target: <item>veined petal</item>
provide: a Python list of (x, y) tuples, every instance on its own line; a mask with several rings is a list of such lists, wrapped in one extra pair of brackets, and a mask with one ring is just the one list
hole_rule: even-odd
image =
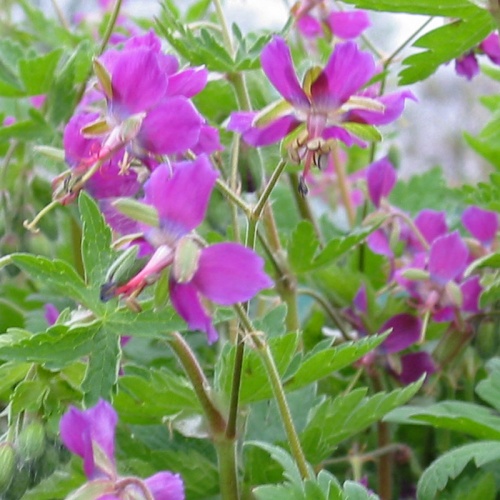
[(390, 193), (396, 182), (397, 176), (394, 168), (388, 158), (389, 157), (383, 157), (383, 158), (371, 164), (367, 170), (367, 180), (369, 196), (375, 206), (379, 208), (381, 199), (387, 197)]
[(138, 137), (141, 146), (148, 151), (154, 154), (179, 154), (184, 152), (196, 144), (199, 138), (200, 130), (203, 123), (203, 119), (193, 105), (187, 98), (180, 96), (176, 96), (164, 100), (148, 113), (143, 122)]
[(160, 217), (160, 225), (172, 238), (177, 239), (193, 230), (203, 221), (212, 191), (219, 174), (212, 166), (207, 157), (203, 155), (192, 161), (182, 162), (169, 166), (165, 164), (159, 165), (153, 172), (150, 178), (145, 185), (145, 202), (155, 207)]
[(349, 41), (336, 46), (326, 66), (311, 87), (312, 99), (315, 105), (319, 108), (337, 108), (343, 103), (348, 100), (350, 96), (357, 92), (371, 79), (375, 72), (375, 62), (371, 54), (359, 50), (355, 42)]
[(262, 67), (266, 75), (274, 86), (286, 100), (296, 105), (309, 107), (309, 101), (299, 82), (294, 68), (290, 50), (285, 41), (280, 36), (275, 36), (265, 47), (262, 52), (261, 57)]
[(111, 76), (113, 96), (112, 101), (112, 111), (122, 117), (128, 114), (133, 114), (150, 109), (158, 103), (164, 96), (167, 89), (167, 77), (160, 67), (155, 53), (145, 48), (139, 48), (122, 51), (114, 62), (115, 66)]
[(399, 118), (403, 112), (406, 99), (417, 100), (413, 93), (410, 91), (402, 91), (382, 96), (377, 99), (383, 106), (383, 110), (379, 111), (366, 109), (358, 109), (352, 110), (347, 114), (346, 121), (352, 121), (358, 123), (365, 123), (373, 125), (384, 125), (392, 122)]
[(466, 266), (469, 253), (466, 245), (460, 236), (457, 230), (452, 233), (438, 238), (433, 243), (430, 250), (428, 268), (432, 279), (439, 284), (445, 284), (457, 277), (463, 272)]
[(192, 283), (182, 284), (177, 283), (171, 276), (170, 283), (170, 298), (173, 306), (177, 312), (186, 322), (190, 330), (199, 330), (205, 332), (207, 336), (209, 344), (215, 342), (218, 338), (218, 334), (213, 325), (211, 318), (206, 312), (200, 300), (197, 289)]
[(104, 400), (100, 400), (95, 407), (83, 411), (71, 406), (61, 419), (60, 424), (60, 429), (61, 439), (67, 448), (73, 453), (78, 455), (84, 459), (84, 470), (87, 478), (93, 479), (103, 474), (96, 466), (93, 448), (93, 443), (97, 444), (104, 453), (111, 464), (114, 464), (114, 443), (115, 429), (117, 422), (117, 414), (111, 405)]
[(498, 230), (498, 218), (495, 212), (484, 210), (475, 206), (470, 206), (462, 213), (462, 223), (467, 230), (479, 241), (484, 244), (490, 244), (494, 239)]
[(384, 341), (381, 346), (386, 353), (394, 353), (399, 352), (409, 347), (419, 341), (422, 328), (421, 320), (417, 317), (410, 314), (404, 313), (394, 316), (384, 323), (380, 330), (382, 332), (392, 328), (392, 331)]
[(262, 290), (272, 286), (273, 282), (263, 270), (264, 262), (262, 258), (253, 251), (241, 245), (234, 243), (219, 243), (203, 249), (201, 253), (197, 270), (193, 278), (192, 282), (202, 294), (214, 302), (221, 305), (229, 305), (250, 300), (255, 295)]
[(253, 112), (237, 112), (231, 114), (230, 120), (227, 127), (228, 129), (242, 134), (243, 138), (249, 145), (256, 146), (266, 146), (278, 142), (302, 124), (294, 115), (287, 115), (276, 119), (264, 126), (260, 127), (254, 126), (253, 123), (257, 113)]
[(167, 95), (171, 96), (180, 95), (189, 98), (201, 92), (206, 86), (208, 75), (208, 70), (203, 66), (185, 69), (169, 77), (168, 84)]
[(352, 11), (332, 12), (327, 19), (327, 23), (332, 33), (337, 37), (346, 40), (355, 38), (362, 34), (364, 30), (371, 26), (371, 22), (367, 13), (359, 10)]
[(148, 489), (153, 496), (154, 500), (184, 500), (185, 496), (184, 491), (184, 485), (180, 475), (169, 472), (160, 472), (144, 480)]

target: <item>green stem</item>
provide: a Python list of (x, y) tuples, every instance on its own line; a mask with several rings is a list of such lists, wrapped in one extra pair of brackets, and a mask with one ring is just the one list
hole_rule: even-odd
[(257, 352), (263, 361), (270, 384), (276, 401), (291, 450), (303, 479), (307, 479), (311, 477), (310, 471), (296, 430), (293, 421), (290, 409), (287, 402), (285, 393), (277, 367), (268, 344), (263, 337), (261, 333), (256, 331), (252, 323), (245, 310), (241, 305), (237, 304), (235, 309), (248, 334), (251, 338), (256, 348)]
[(107, 25), (105, 33), (100, 45), (98, 54), (101, 55), (105, 50), (109, 42), (111, 36), (113, 32), (122, 4), (122, 0), (116, 0), (111, 13), (111, 16)]
[(238, 500), (240, 496), (238, 481), (236, 458), (236, 441), (233, 439), (223, 439), (215, 442), (215, 447), (217, 452), (220, 490), (220, 496), (222, 500)]
[(338, 145), (336, 142), (332, 150), (333, 161), (337, 176), (338, 185), (340, 192), (341, 198), (345, 208), (350, 228), (354, 228), (356, 217), (356, 212), (352, 200), (350, 190), (349, 181), (342, 161), (338, 152)]
[(348, 341), (352, 340), (349, 335), (338, 313), (320, 293), (313, 289), (307, 288), (299, 288), (298, 291), (299, 294), (307, 295), (314, 299), (325, 311), (334, 323), (338, 329), (341, 333), (344, 340)]
[(232, 56), (234, 51), (233, 46), (231, 34), (228, 27), (227, 23), (220, 0), (212, 0), (212, 2), (216, 11), (217, 18), (220, 25), (223, 39), (226, 48)]
[(223, 181), (217, 178), (216, 185), (220, 192), (224, 194), (228, 198), (236, 205), (244, 211), (248, 217), (252, 211), (250, 207), (241, 198)]
[(235, 356), (231, 392), (230, 406), (229, 409), (228, 420), (225, 434), (228, 439), (234, 440), (236, 437), (236, 432), (238, 411), (239, 399), (239, 394), (241, 383), (242, 370), (244, 355), (244, 342), (239, 333), (238, 333)]
[(184, 370), (191, 382), (197, 397), (204, 411), (210, 427), (211, 432), (214, 436), (222, 434), (225, 430), (226, 424), (225, 420), (211, 399), (208, 392), (209, 384), (195, 356), (190, 347), (181, 335), (177, 332), (174, 332), (169, 336), (168, 343), (176, 355)]
[(277, 166), (273, 172), (258, 201), (253, 210), (252, 217), (256, 219), (259, 219), (269, 198), (287, 163), (286, 161), (282, 159)]
[(313, 214), (307, 198), (301, 195), (299, 191), (299, 184), (300, 182), (298, 173), (289, 173), (288, 176), (291, 186), (292, 192), (294, 197), (300, 214), (302, 218), (309, 221), (313, 226), (315, 233), (320, 243), (322, 239), (320, 231), (315, 218)]

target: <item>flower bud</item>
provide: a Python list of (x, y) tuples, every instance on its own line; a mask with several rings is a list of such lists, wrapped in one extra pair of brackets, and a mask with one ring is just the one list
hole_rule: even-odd
[(45, 430), (43, 426), (40, 422), (35, 421), (31, 423), (21, 431), (18, 436), (17, 443), (18, 451), (21, 458), (28, 461), (33, 460), (39, 457), (43, 454), (45, 447)]
[(422, 281), (426, 280), (430, 278), (430, 276), (428, 272), (421, 269), (415, 268), (408, 268), (401, 272), (401, 275), (405, 278), (415, 281)]
[(445, 285), (446, 292), (448, 296), (454, 305), (458, 307), (461, 307), (463, 303), (463, 297), (462, 292), (458, 284), (452, 281), (450, 281)]
[(12, 445), (8, 442), (0, 444), (0, 494), (7, 490), (14, 476), (16, 463), (15, 452)]
[(173, 269), (175, 280), (179, 283), (188, 283), (192, 279), (198, 268), (198, 263), (201, 251), (197, 243), (191, 238), (187, 237), (180, 240), (177, 246), (173, 265)]

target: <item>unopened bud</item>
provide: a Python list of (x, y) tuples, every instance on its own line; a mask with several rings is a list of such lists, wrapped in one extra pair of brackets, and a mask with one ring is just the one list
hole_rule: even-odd
[(405, 278), (415, 281), (421, 281), (426, 280), (430, 278), (430, 276), (428, 272), (421, 269), (414, 268), (410, 268), (401, 272), (401, 275)]
[(10, 443), (2, 443), (0, 446), (0, 494), (7, 490), (14, 476), (16, 463), (15, 454), (13, 447)]
[(461, 307), (463, 302), (463, 297), (462, 292), (458, 284), (452, 281), (450, 281), (445, 285), (446, 292), (448, 296), (452, 302), (454, 306)]
[(190, 282), (197, 270), (201, 251), (198, 244), (190, 237), (180, 239), (176, 249), (173, 265), (173, 272), (176, 281), (180, 283), (186, 283)]
[(33, 460), (39, 457), (43, 454), (45, 447), (45, 430), (43, 426), (40, 422), (33, 422), (23, 429), (18, 436), (17, 445), (20, 457), (26, 461)]

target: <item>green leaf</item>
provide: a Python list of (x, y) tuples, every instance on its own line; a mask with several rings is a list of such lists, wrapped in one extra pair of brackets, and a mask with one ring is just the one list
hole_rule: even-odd
[(191, 384), (183, 377), (174, 374), (165, 370), (149, 369), (144, 371), (143, 376), (127, 375), (120, 377), (119, 382), (120, 390), (114, 400), (115, 407), (119, 413), (121, 419), (129, 423), (146, 424), (161, 423), (166, 416), (173, 416), (185, 411), (196, 413), (201, 413), (201, 409)]
[(42, 363), (49, 363), (53, 366), (63, 367), (89, 353), (93, 347), (94, 339), (100, 327), (100, 323), (95, 323), (84, 327), (82, 326), (72, 329), (64, 325), (56, 325), (50, 328), (45, 332), (28, 337), (10, 345), (0, 345), (0, 359), (11, 361)]
[(347, 500), (377, 500), (380, 498), (375, 494), (371, 493), (365, 489), (363, 485), (358, 482), (352, 481), (346, 481), (343, 486), (344, 488), (344, 498)]
[(500, 117), (497, 112), (476, 137), (466, 133), (465, 132), (464, 136), (469, 146), (491, 163), (496, 169), (500, 170), (500, 162), (499, 158), (500, 154)]
[(29, 254), (13, 254), (11, 258), (14, 264), (22, 270), (28, 273), (35, 279), (53, 289), (64, 297), (68, 297), (90, 308), (95, 302), (95, 298), (91, 292), (85, 287), (85, 283), (72, 267), (67, 262), (57, 259), (50, 259), (40, 256), (36, 256)]
[(435, 427), (444, 428), (468, 434), (481, 439), (496, 439), (500, 440), (500, 417), (496, 416), (491, 410), (480, 405), (458, 401), (443, 401), (425, 408), (417, 407), (407, 407), (396, 410), (387, 416), (385, 420), (392, 422), (405, 423), (413, 423), (424, 422)]
[(294, 374), (284, 381), (285, 390), (292, 391), (328, 376), (345, 367), (350, 365), (374, 349), (383, 342), (386, 336), (380, 335), (366, 337), (358, 341), (346, 343), (336, 347), (331, 347), (305, 356), (298, 369)]
[(55, 131), (50, 126), (39, 112), (33, 108), (29, 110), (30, 119), (22, 120), (6, 127), (0, 128), (0, 140), (17, 139), (24, 141), (34, 141), (40, 143), (48, 143), (54, 140)]
[(371, 10), (386, 12), (395, 12), (447, 17), (456, 18), (460, 18), (466, 16), (471, 9), (472, 3), (468, 0), (371, 0), (345, 0), (346, 3), (355, 5), (360, 8)]
[(367, 388), (361, 388), (335, 398), (329, 398), (311, 410), (310, 420), (301, 435), (304, 452), (309, 461), (314, 464), (318, 463), (329, 455), (334, 447), (344, 440), (355, 435), (372, 424), (378, 421), (385, 415), (395, 408), (404, 404), (416, 394), (422, 384), (423, 378), (419, 381), (404, 388), (395, 390), (389, 393), (378, 393), (371, 397), (366, 397)]
[(19, 68), (20, 76), (23, 82), (28, 95), (32, 96), (37, 95), (44, 94), (49, 91), (54, 78), (55, 69), (63, 52), (62, 49), (56, 49), (46, 54), (32, 58), (21, 59), (19, 62)]
[(31, 412), (37, 412), (41, 408), (42, 402), (48, 390), (48, 388), (45, 382), (39, 379), (37, 380), (24, 380), (17, 385), (11, 397), (12, 410), (15, 416), (24, 411)]
[(479, 382), (475, 390), (478, 396), (497, 410), (500, 411), (500, 370), (497, 369), (493, 371), (487, 379), (484, 379)]
[(466, 277), (471, 275), (474, 270), (483, 268), (487, 267), (499, 269), (500, 267), (500, 252), (497, 252), (481, 257), (473, 261), (467, 268), (464, 272), (464, 274)]
[(318, 250), (320, 245), (312, 225), (309, 221), (301, 221), (297, 226), (291, 237), (288, 247), (288, 251), (289, 261), (294, 271), (299, 273), (317, 269), (329, 264), (350, 250), (364, 240), (370, 234), (375, 230), (377, 226), (367, 227), (369, 228), (356, 229), (346, 236), (342, 237), (334, 238), (328, 242), (322, 250)]
[(484, 208), (500, 212), (500, 173), (495, 172), (489, 176), (489, 182), (480, 182), (476, 187), (467, 186), (463, 186), (462, 191), (469, 203), (479, 205)]
[(110, 399), (111, 392), (117, 381), (119, 369), (120, 355), (119, 337), (105, 328), (101, 328), (95, 335), (93, 345), (84, 379), (82, 385), (82, 389), (85, 394), (84, 399), (87, 406), (91, 406), (97, 403), (99, 398)]
[[(492, 17), (486, 10), (478, 8), (471, 4), (469, 9), (462, 19), (455, 19), (444, 26), (436, 29), (420, 37), (412, 46), (424, 49), (423, 51), (405, 58), (401, 63), (406, 67), (400, 73), (399, 85), (406, 85), (423, 80), (431, 75), (442, 65), (462, 55), (479, 44), (494, 28), (494, 22)], [(453, 39), (453, 43), (448, 42)]]
[(25, 377), (31, 367), (31, 363), (23, 363), (9, 362), (1, 365), (0, 368), (0, 395), (1, 395), (11, 388)]
[(380, 142), (383, 138), (380, 132), (375, 126), (371, 125), (352, 123), (346, 123), (341, 126), (349, 132), (358, 137), (364, 141), (369, 142)]
[[(245, 352), (242, 370), (242, 376), (240, 394), (240, 403), (244, 404), (265, 399), (272, 397), (272, 390), (270, 386), (264, 365), (258, 353), (247, 347)], [(282, 376), (288, 367), (296, 352), (298, 341), (298, 333), (289, 333), (282, 336), (269, 339), (269, 345), (277, 366), (279, 372)], [(236, 350), (236, 346), (226, 346), (220, 356), (216, 369), (216, 385), (222, 392), (228, 396), (231, 394), (233, 371)]]
[(95, 201), (83, 190), (79, 197), (79, 207), (82, 219), (82, 258), (85, 270), (86, 282), (98, 289), (105, 283), (105, 279), (108, 269), (116, 257), (116, 253), (111, 249), (111, 230), (105, 221), (101, 211)]
[(188, 24), (195, 21), (199, 21), (205, 14), (211, 4), (211, 0), (198, 0), (191, 4), (188, 9), (186, 13), (185, 19)]
[(500, 459), (500, 442), (496, 441), (482, 441), (462, 446), (443, 455), (436, 460), (425, 470), (420, 479), (417, 486), (417, 498), (420, 500), (431, 500), (438, 497), (435, 496), (445, 488), (449, 480), (456, 478), (470, 461), (474, 460), (476, 467), (481, 467), (486, 464)]

